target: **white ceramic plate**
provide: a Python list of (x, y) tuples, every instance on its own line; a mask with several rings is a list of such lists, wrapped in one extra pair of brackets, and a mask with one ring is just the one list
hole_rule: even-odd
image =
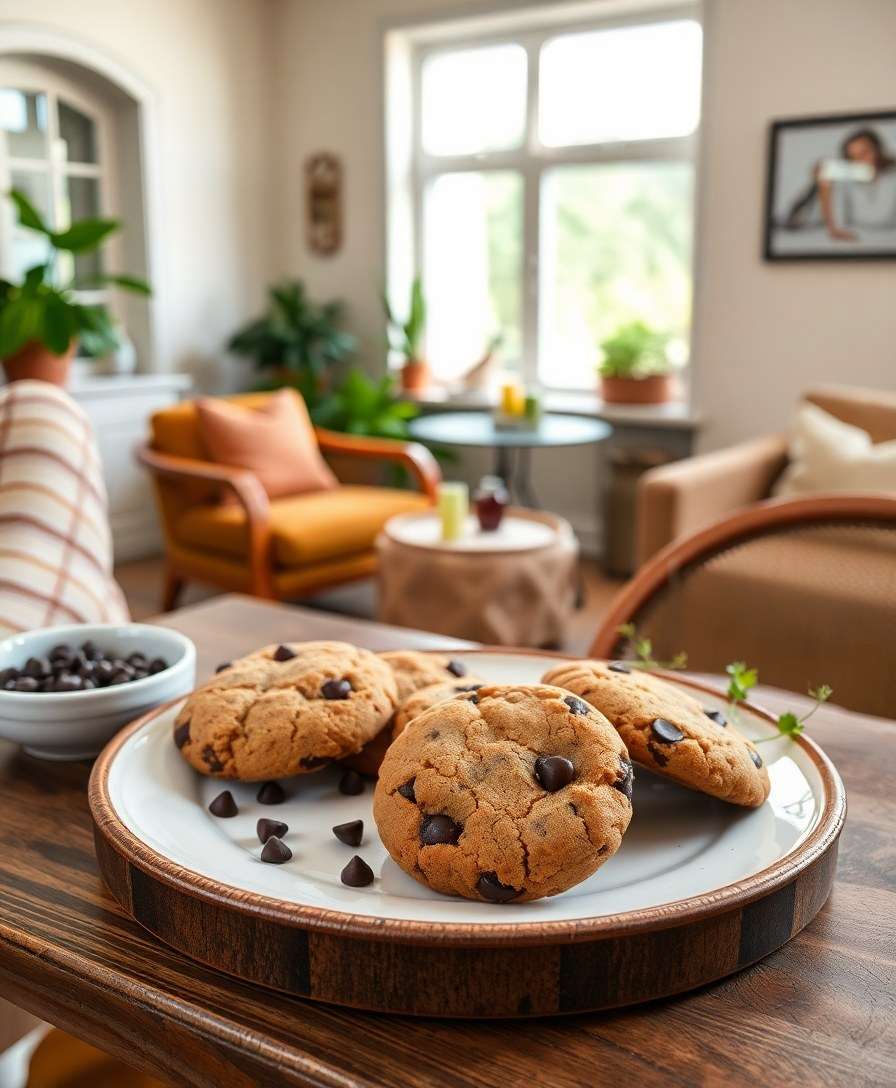
[[(637, 767), (633, 799), (634, 815), (619, 852), (587, 881), (556, 897), (506, 907), (440, 896), (410, 878), (391, 860), (380, 842), (371, 816), (372, 784), (357, 798), (338, 793), (338, 770), (329, 770), (283, 782), (289, 799), (279, 806), (262, 806), (255, 799), (258, 786), (201, 778), (182, 760), (170, 738), (176, 706), (149, 720), (124, 740), (108, 768), (107, 796), (120, 822), (146, 847), (179, 866), (237, 891), (256, 893), (284, 903), (347, 913), (355, 917), (398, 919), (431, 923), (560, 922), (597, 918), (655, 907), (715, 892), (763, 871), (795, 852), (818, 824), (826, 801), (822, 778), (808, 746), (783, 739), (772, 740), (761, 748), (771, 777), (771, 796), (761, 808), (749, 811), (676, 786)], [(452, 654), (495, 683), (534, 683), (557, 661), (557, 657), (487, 651)], [(287, 822), (293, 859), (282, 867), (262, 863), (254, 825), (262, 815)], [(353, 889), (340, 884), (340, 871), (355, 852), (372, 867), (377, 879), (367, 888)], [(356, 818), (364, 819), (364, 840), (356, 850), (337, 842), (330, 827)], [(208, 814), (207, 804), (224, 788), (231, 788), (240, 810), (238, 817), (221, 820)], [(776, 736), (774, 726), (752, 709), (740, 710), (740, 728), (749, 737)], [(708, 709), (724, 707), (724, 699), (697, 691)]]

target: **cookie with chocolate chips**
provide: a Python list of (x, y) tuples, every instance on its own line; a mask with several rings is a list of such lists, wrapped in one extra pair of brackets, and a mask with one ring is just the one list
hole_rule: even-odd
[(475, 702), (478, 697), (478, 690), (484, 686), (484, 681), (472, 676), (466, 676), (451, 683), (442, 682), (425, 687), (416, 692), (400, 703), (393, 717), (392, 732), (393, 739), (399, 735), (413, 719), (436, 704), (455, 697), (468, 699)]
[(272, 645), (229, 664), (187, 698), (174, 723), (174, 741), (186, 761), (202, 774), (247, 781), (263, 781), (311, 772), (358, 751), (389, 722), (397, 702), (396, 680), (389, 666), (369, 651), (336, 641)]
[(382, 764), (374, 800), (374, 817), (383, 843), (397, 864), (419, 881), (440, 892), (495, 903), (521, 902), (557, 894), (584, 880), (617, 851), (631, 816), (631, 766), (622, 740), (607, 720), (587, 705), (571, 706), (569, 693), (555, 686), (482, 686), (475, 692), (476, 700), (459, 695), (436, 704), (416, 716), (391, 745)]
[(767, 799), (770, 789), (769, 776), (757, 749), (718, 712), (705, 710), (699, 701), (680, 688), (646, 671), (593, 661), (579, 661), (560, 665), (546, 672), (542, 681), (563, 687), (601, 712), (616, 726), (633, 759), (659, 774), (688, 787), (732, 803), (756, 808)]

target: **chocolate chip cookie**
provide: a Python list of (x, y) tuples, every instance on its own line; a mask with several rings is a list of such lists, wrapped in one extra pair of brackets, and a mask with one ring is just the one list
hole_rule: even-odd
[(486, 686), (437, 704), (416, 717), (391, 745), (382, 764), (374, 800), (374, 816), (382, 841), (397, 864), (417, 880), (442, 893), (497, 903), (520, 902), (558, 894), (587, 878), (617, 850), (630, 819), (632, 768), (620, 737), (605, 718), (581, 700), (558, 687), (540, 686)]
[(451, 684), (442, 683), (432, 684), (417, 691), (400, 703), (393, 717), (392, 730), (392, 738), (397, 737), (415, 717), (436, 704), (457, 696), (469, 695), (476, 692), (485, 685), (483, 681), (477, 677), (467, 675)]
[(398, 690), (398, 701), (402, 702), (419, 689), (438, 683), (447, 683), (467, 675), (468, 669), (461, 661), (447, 654), (431, 653), (416, 651), (386, 651), (378, 655), (382, 660), (387, 662), (394, 672)]
[(652, 770), (679, 783), (731, 803), (756, 808), (767, 799), (770, 789), (769, 777), (758, 750), (717, 712), (704, 710), (699, 701), (681, 689), (649, 673), (620, 664), (582, 661), (563, 664), (548, 671), (543, 678), (544, 683), (556, 684), (581, 697), (607, 717), (618, 730), (633, 759)]
[(227, 665), (186, 700), (175, 721), (174, 739), (183, 757), (199, 772), (216, 777), (255, 781), (308, 773), (359, 750), (388, 723), (397, 702), (396, 682), (390, 667), (373, 653), (338, 641), (272, 645)]

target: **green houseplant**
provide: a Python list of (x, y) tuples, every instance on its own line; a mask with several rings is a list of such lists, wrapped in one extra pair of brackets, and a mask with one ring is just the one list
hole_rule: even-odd
[[(19, 225), (47, 238), (48, 260), (27, 269), (20, 284), (0, 279), (0, 354), (9, 382), (31, 378), (65, 385), (71, 360), (80, 342), (88, 354), (99, 357), (118, 347), (118, 338), (112, 318), (104, 304), (86, 305), (79, 302), (71, 284), (62, 286), (58, 283), (58, 259), (60, 251), (76, 255), (90, 253), (121, 226), (116, 220), (95, 218), (79, 220), (60, 232), (51, 229), (24, 195), (14, 189), (9, 195), (17, 210)], [(101, 281), (147, 296), (151, 289), (142, 280), (122, 275), (105, 275)]]
[(601, 343), (602, 359), (598, 368), (602, 399), (608, 403), (648, 404), (667, 402), (674, 394), (674, 377), (667, 353), (670, 338), (669, 334), (652, 329), (644, 321), (634, 321), (621, 326)]
[(426, 305), (420, 277), (413, 279), (407, 320), (402, 321), (396, 317), (384, 292), (383, 302), (388, 328), (389, 345), (391, 349), (401, 353), (404, 359), (401, 372), (402, 389), (406, 392), (417, 393), (424, 391), (429, 384), (430, 374), (428, 365), (422, 356), (423, 342), (426, 320)]
[(392, 438), (402, 440), (409, 437), (407, 422), (419, 413), (417, 405), (395, 398), (395, 378), (388, 374), (377, 380), (370, 378), (360, 369), (352, 369), (338, 388), (324, 397), (312, 412), (313, 421), (321, 427), (357, 435)]
[(340, 328), (344, 308), (338, 300), (319, 304), (310, 301), (302, 281), (287, 281), (269, 288), (267, 310), (259, 317), (252, 320), (234, 334), (228, 343), (229, 350), (254, 360), (257, 368), (268, 375), (261, 388), (275, 388), (286, 385), (296, 388), (312, 409), (324, 394), (329, 368), (348, 359), (356, 347), (355, 338)]

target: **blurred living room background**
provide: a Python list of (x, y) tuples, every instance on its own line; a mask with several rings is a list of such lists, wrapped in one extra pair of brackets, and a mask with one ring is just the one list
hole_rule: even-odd
[[(100, 248), (57, 252), (54, 266), (73, 286), (69, 301), (109, 309), (114, 339), (97, 347), (81, 337), (66, 386), (94, 426), (105, 478), (116, 573), (135, 619), (230, 588), (373, 616), (373, 537), (390, 514), (416, 509), (412, 500), (358, 492), (362, 484), (435, 496), (435, 477), (374, 445), (429, 434), (442, 478), (476, 484), (502, 469), (518, 503), (550, 512), (573, 532), (581, 552), (577, 607), (565, 615), (559, 645), (584, 650), (622, 581), (667, 544), (771, 494), (794, 449), (787, 437), (801, 403), (872, 434), (873, 444), (895, 437), (873, 412), (892, 408), (896, 312), (891, 304), (895, 226), (893, 60), (896, 8), (889, 0), (731, 0), (664, 4), (649, 0), (513, 3), (496, 0), (94, 0), (0, 0), (0, 187), (23, 194), (46, 229), (34, 230), (5, 196), (0, 219), (1, 272), (15, 284), (73, 222), (107, 217), (122, 225)], [(349, 491), (316, 513), (272, 496), (259, 560), (244, 496), (221, 504), (217, 482), (176, 475), (166, 457), (215, 463), (179, 404), (282, 385), (298, 390), (321, 431), (320, 450)], [(518, 394), (537, 414), (609, 424), (502, 454), (464, 431), (470, 417)], [(827, 178), (824, 155), (858, 173)], [(372, 440), (365, 452), (332, 439), (339, 434)], [(303, 525), (324, 525), (309, 544)], [(420, 426), (443, 415), (441, 431)]]

